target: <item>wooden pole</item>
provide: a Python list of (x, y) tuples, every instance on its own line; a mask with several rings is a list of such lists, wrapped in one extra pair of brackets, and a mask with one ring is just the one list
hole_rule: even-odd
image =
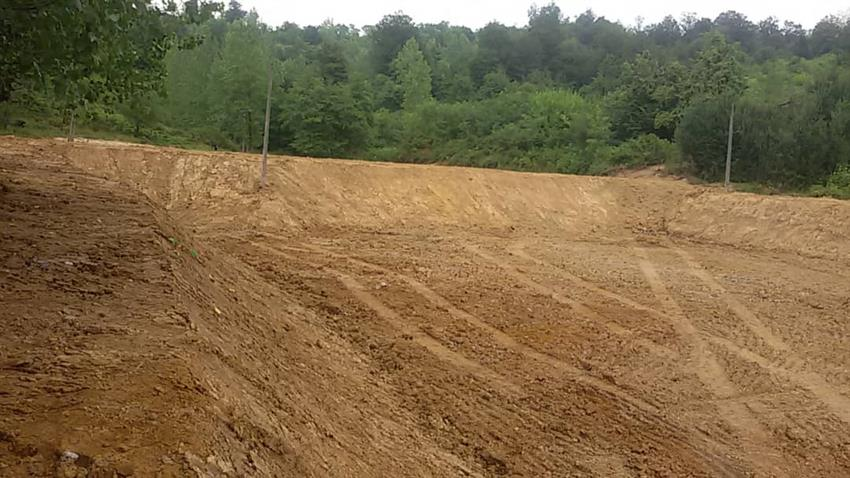
[(727, 191), (730, 190), (731, 184), (731, 164), (732, 158), (733, 136), (735, 106), (733, 102), (730, 114), (728, 135), (727, 152), (725, 170), (725, 180), (724, 184)]
[(250, 152), (254, 145), (253, 140), (252, 116), (252, 111), (248, 109), (247, 113), (248, 137), (246, 152)]
[(263, 143), (262, 157), (260, 181), (260, 187), (263, 188), (267, 186), (267, 164), (270, 116), (270, 109), (273, 77), (272, 72), (272, 63), (269, 64), (268, 73), (267, 98), (266, 104), (264, 128)]
[(70, 109), (69, 127), (67, 141), (69, 142), (73, 142), (75, 133), (75, 108)]

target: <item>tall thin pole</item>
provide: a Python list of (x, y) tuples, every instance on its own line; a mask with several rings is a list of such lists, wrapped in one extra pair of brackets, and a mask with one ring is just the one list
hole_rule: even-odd
[(733, 136), (734, 120), (735, 110), (735, 106), (733, 102), (730, 114), (729, 125), (728, 137), (727, 152), (725, 170), (725, 182), (724, 184), (726, 189), (729, 190), (731, 185), (731, 164), (732, 158)]
[(72, 108), (70, 111), (69, 125), (67, 141), (72, 142), (74, 141), (75, 133), (75, 108)]
[(266, 105), (264, 131), (261, 170), (260, 183), (260, 187), (263, 188), (267, 185), (267, 167), (268, 145), (270, 118), (270, 111), (272, 87), (272, 81), (273, 77), (272, 72), (272, 63), (269, 64), (268, 73), (267, 98)]
[(247, 116), (248, 136), (248, 140), (246, 150), (246, 152), (250, 152), (253, 146), (253, 139), (252, 116), (252, 112), (250, 109), (246, 112)]

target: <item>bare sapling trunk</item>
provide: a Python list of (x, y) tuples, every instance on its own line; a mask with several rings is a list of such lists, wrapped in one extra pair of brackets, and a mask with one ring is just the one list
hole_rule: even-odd
[(268, 73), (267, 95), (264, 128), (263, 143), (261, 167), (260, 182), (260, 188), (266, 187), (267, 183), (267, 164), (270, 116), (270, 108), (272, 88), (272, 67), (270, 63)]
[(729, 121), (729, 125), (727, 149), (727, 153), (725, 169), (725, 178), (724, 185), (727, 192), (731, 187), (731, 166), (732, 158), (733, 138), (733, 134), (735, 110), (735, 106), (733, 102), (731, 109)]
[(67, 140), (69, 142), (73, 142), (75, 134), (75, 109), (72, 108), (70, 111), (69, 120), (69, 126)]

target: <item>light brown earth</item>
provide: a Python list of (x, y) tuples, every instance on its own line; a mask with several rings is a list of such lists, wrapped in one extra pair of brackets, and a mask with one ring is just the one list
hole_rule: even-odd
[(0, 476), (598, 476), (603, 477), (662, 476), (850, 477), (850, 204), (838, 201), (731, 194), (663, 179), (592, 178), (457, 168), (272, 157), (269, 189), (256, 193), (257, 156), (192, 152), (113, 143), (30, 140), (0, 137), (0, 470)]

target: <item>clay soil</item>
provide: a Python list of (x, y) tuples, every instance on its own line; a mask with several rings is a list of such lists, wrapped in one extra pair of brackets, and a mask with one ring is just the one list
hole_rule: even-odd
[(775, 198), (725, 192), (657, 178), (596, 178), (285, 157), (271, 157), (269, 188), (257, 192), (257, 156), (195, 152), (93, 141), (30, 140), (0, 137), (0, 453), (0, 476), (341, 476), (589, 476), (610, 477), (677, 476), (846, 477), (850, 469), (850, 203), (823, 199)]

